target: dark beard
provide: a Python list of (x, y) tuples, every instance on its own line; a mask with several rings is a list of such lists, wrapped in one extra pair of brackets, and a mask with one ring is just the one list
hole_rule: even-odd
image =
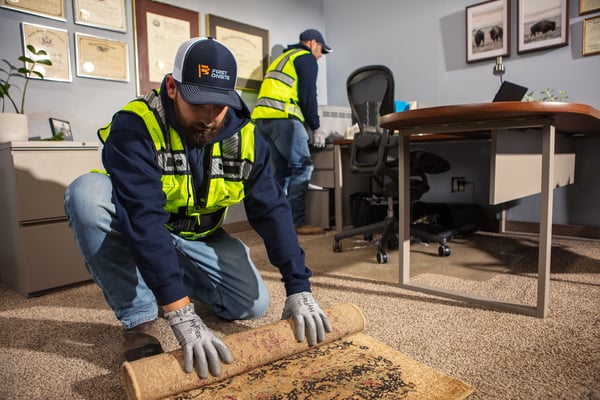
[(212, 127), (207, 127), (204, 123), (192, 124), (186, 123), (183, 118), (176, 103), (174, 108), (175, 112), (175, 116), (178, 127), (178, 131), (185, 140), (188, 145), (194, 147), (201, 147), (211, 142), (223, 126), (223, 123)]

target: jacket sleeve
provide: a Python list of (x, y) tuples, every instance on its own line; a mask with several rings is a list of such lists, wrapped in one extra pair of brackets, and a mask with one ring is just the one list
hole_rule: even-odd
[(298, 77), (298, 93), (300, 106), (306, 122), (311, 129), (316, 131), (320, 126), (320, 120), (318, 112), (318, 106), (316, 85), (318, 73), (318, 65), (315, 58), (312, 54), (300, 55), (295, 59), (294, 63)]
[(140, 118), (131, 114), (120, 112), (113, 119), (111, 132), (104, 146), (102, 156), (104, 166), (110, 175), (113, 187), (113, 194), (120, 230), (123, 234), (137, 266), (146, 283), (153, 292), (159, 305), (167, 304), (184, 297), (186, 293), (183, 283), (183, 272), (179, 265), (177, 255), (169, 232), (164, 225), (168, 219), (168, 214), (164, 209), (166, 198), (162, 190), (161, 171), (156, 161), (155, 149), (145, 126)]
[(270, 262), (280, 270), (287, 295), (310, 290), (309, 278), (312, 274), (305, 264), (305, 255), (298, 242), (292, 218), (291, 209), (283, 191), (273, 178), (271, 172), (268, 147), (260, 135), (256, 135), (255, 140), (256, 152), (254, 168), (250, 184), (246, 187), (246, 196), (244, 200), (245, 210), (250, 224), (253, 228), (263, 239)]

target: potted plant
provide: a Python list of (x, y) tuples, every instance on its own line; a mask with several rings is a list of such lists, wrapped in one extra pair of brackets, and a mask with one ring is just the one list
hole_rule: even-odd
[[(31, 45), (26, 45), (27, 50), (32, 56), (23, 55), (18, 58), (19, 61), (24, 63), (24, 67), (16, 67), (4, 58), (2, 62), (7, 66), (1, 65), (0, 70), (5, 76), (0, 78), (0, 97), (2, 100), (2, 104), (0, 116), (0, 142), (4, 142), (22, 140), (28, 140), (28, 128), (27, 117), (24, 109), (28, 85), (31, 79), (37, 77), (44, 80), (44, 75), (43, 68), (40, 72), (40, 65), (52, 66), (51, 60), (47, 58), (47, 53), (44, 49), (37, 50)], [(21, 87), (12, 84), (12, 78), (20, 78), (24, 81)]]

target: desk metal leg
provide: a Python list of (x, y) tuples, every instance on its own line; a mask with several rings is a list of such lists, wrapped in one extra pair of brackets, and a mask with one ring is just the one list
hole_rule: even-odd
[[(409, 130), (402, 133), (403, 139), (399, 141), (399, 193), (400, 203), (399, 215), (401, 219), (399, 233), (399, 255), (400, 287), (452, 299), (458, 300), (511, 312), (545, 318), (548, 313), (549, 283), (551, 257), (553, 189), (554, 172), (555, 128), (550, 119), (542, 118), (540, 122), (535, 125), (542, 128), (542, 162), (540, 223), (538, 261), (537, 303), (535, 307), (522, 304), (509, 303), (489, 298), (427, 285), (410, 282), (410, 232), (409, 169), (409, 134), (414, 133)], [(517, 121), (513, 126), (519, 126)]]
[(342, 166), (341, 145), (335, 143), (334, 148), (334, 200), (335, 226), (337, 232), (341, 232), (344, 226), (343, 219), (343, 173)]
[(550, 271), (552, 228), (553, 194), (554, 170), (555, 134), (555, 127), (547, 121), (542, 128), (542, 173), (540, 223), (538, 265), (538, 283), (536, 316), (546, 318), (548, 311), (548, 291)]
[(410, 137), (407, 135), (403, 135), (398, 142), (399, 143), (398, 154), (398, 167), (399, 179), (398, 183), (399, 191), (399, 207), (398, 214), (400, 219), (398, 232), (399, 248), (399, 253), (400, 275), (399, 280), (401, 285), (408, 285), (410, 280), (410, 193), (410, 158), (409, 143)]

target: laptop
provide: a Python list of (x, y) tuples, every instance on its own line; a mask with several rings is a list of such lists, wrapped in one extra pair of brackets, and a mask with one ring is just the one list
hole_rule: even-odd
[(493, 99), (493, 102), (516, 101), (522, 101), (523, 97), (527, 92), (528, 88), (508, 81), (503, 81), (498, 91)]

